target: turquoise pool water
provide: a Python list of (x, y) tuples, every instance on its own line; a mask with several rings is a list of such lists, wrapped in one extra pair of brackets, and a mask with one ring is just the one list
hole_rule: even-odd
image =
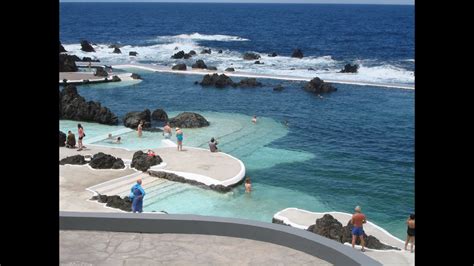
[[(182, 184), (175, 184), (160, 196), (145, 198), (145, 211), (164, 210), (170, 213), (186, 213), (246, 218), (270, 222), (274, 213), (288, 207), (296, 207), (313, 211), (333, 211), (352, 212), (355, 205), (361, 205), (368, 219), (386, 229), (397, 237), (404, 238), (406, 217), (414, 208), (414, 92), (409, 90), (337, 84), (338, 91), (321, 99), (301, 89), (302, 83), (296, 82), (259, 79), (265, 86), (257, 89), (226, 89), (204, 88), (193, 84), (200, 76), (163, 74), (146, 72), (140, 72), (144, 81), (132, 86), (107, 87), (102, 84), (78, 87), (79, 93), (89, 100), (98, 100), (122, 118), (126, 112), (160, 108), (166, 109), (170, 117), (184, 111), (195, 111), (205, 116), (211, 123), (210, 127), (199, 129), (184, 129), (184, 145), (207, 148), (207, 143), (211, 136), (220, 140), (219, 148), (243, 161), (252, 180), (254, 190), (251, 195), (244, 194), (242, 186), (235, 188), (231, 194), (222, 194)], [(144, 132), (144, 139), (138, 139), (135, 132), (123, 134), (123, 147), (143, 149), (158, 147), (162, 138), (161, 133)], [(89, 123), (83, 123), (88, 138), (123, 128), (123, 126), (110, 127)], [(60, 121), (60, 129), (76, 128), (75, 122)], [(272, 87), (280, 83), (286, 87), (283, 92), (273, 92)], [(249, 121), (254, 113), (260, 118), (255, 126)], [(287, 128), (283, 123), (286, 119), (289, 123)], [(98, 141), (100, 145), (113, 145)]]

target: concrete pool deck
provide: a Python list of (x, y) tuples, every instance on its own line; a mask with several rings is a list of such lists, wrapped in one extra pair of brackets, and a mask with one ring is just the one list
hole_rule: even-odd
[[(385, 265), (414, 265), (414, 254), (404, 250), (404, 241), (403, 241), (392, 235), (385, 230), (369, 220), (363, 227), (367, 235), (372, 235), (379, 239), (381, 242), (401, 249), (400, 251), (394, 250), (382, 250), (366, 249), (365, 254)], [(326, 213), (331, 215), (345, 226), (352, 217), (351, 214), (339, 212), (326, 212), (322, 213), (318, 212), (312, 212), (296, 208), (286, 208), (276, 213), (273, 218), (281, 221), (285, 224), (293, 227), (305, 230), (311, 225), (315, 224), (316, 219), (322, 218)], [(356, 248), (360, 249), (362, 247), (358, 246)], [(349, 243), (345, 243), (345, 245), (350, 245)]]
[(60, 265), (193, 265), (319, 265), (333, 265), (328, 262), (316, 257), (297, 250), (271, 243), (260, 241), (232, 237), (192, 234), (162, 234), (132, 233), (93, 231), (82, 231), (60, 230)]
[(106, 77), (95, 76), (93, 72), (59, 72), (59, 84), (63, 84), (65, 79), (67, 80), (67, 84), (88, 84), (84, 81), (88, 79), (88, 83), (95, 83), (114, 82), (118, 82), (112, 80), (113, 76), (117, 76), (123, 81), (129, 81), (134, 79), (131, 77), (132, 73), (123, 73), (119, 74), (111, 73)]
[[(126, 165), (125, 169), (93, 169), (88, 165), (60, 165), (60, 209), (70, 211), (105, 211), (121, 211), (115, 209), (105, 208), (94, 201), (88, 201), (95, 192), (108, 195), (121, 194), (129, 189), (139, 176), (143, 181), (143, 186), (145, 190), (149, 187), (165, 181), (164, 179), (153, 177), (146, 173), (129, 167), (135, 150), (98, 146), (87, 144), (85, 149), (81, 151), (60, 147), (60, 159), (78, 154), (86, 156), (101, 152), (121, 158)], [(238, 183), (245, 177), (245, 167), (241, 161), (224, 153), (215, 153), (199, 148), (183, 147), (183, 151), (177, 151), (175, 147), (154, 148), (155, 153), (163, 159), (163, 163), (150, 169), (176, 174), (190, 180), (198, 181), (206, 185), (219, 184), (227, 186)]]

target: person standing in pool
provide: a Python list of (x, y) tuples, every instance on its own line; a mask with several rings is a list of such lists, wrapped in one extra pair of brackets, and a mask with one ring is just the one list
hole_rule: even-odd
[(78, 148), (80, 148), (76, 151), (81, 151), (81, 150), (86, 147), (84, 146), (83, 145), (82, 140), (85, 136), (84, 130), (81, 124), (80, 123), (76, 126), (78, 126)]
[(251, 184), (250, 179), (248, 176), (245, 181), (245, 189), (246, 193), (250, 193), (252, 189), (252, 185)]
[(176, 129), (177, 145), (177, 147), (178, 151), (182, 151), (182, 144), (183, 138), (183, 134), (182, 130), (178, 127)]
[(252, 121), (252, 123), (256, 124), (257, 122), (257, 117), (258, 116), (254, 115), (251, 121)]
[(166, 139), (170, 139), (172, 134), (172, 130), (170, 126), (169, 127), (169, 123), (165, 123), (167, 124), (163, 127), (163, 135), (165, 138)]
[(142, 135), (143, 121), (140, 121), (140, 122), (137, 128), (138, 136), (139, 137), (143, 136)]
[(415, 214), (411, 214), (407, 221), (406, 220), (407, 226), (407, 238), (405, 244), (405, 250), (407, 250), (407, 246), (410, 241), (411, 245), (411, 251), (413, 254), (414, 250), (415, 232)]
[(141, 213), (143, 208), (143, 197), (145, 196), (145, 192), (141, 185), (142, 183), (142, 179), (138, 179), (136, 185), (132, 186), (130, 196), (129, 196), (132, 201), (132, 212), (134, 213), (138, 212)]
[(352, 217), (351, 222), (353, 224), (352, 235), (352, 245), (353, 249), (356, 241), (356, 238), (359, 237), (361, 242), (362, 249), (361, 250), (363, 253), (365, 250), (365, 244), (363, 236), (364, 236), (363, 225), (363, 223), (366, 223), (366, 219), (365, 215), (361, 213), (361, 209), (360, 205), (355, 207), (355, 212)]

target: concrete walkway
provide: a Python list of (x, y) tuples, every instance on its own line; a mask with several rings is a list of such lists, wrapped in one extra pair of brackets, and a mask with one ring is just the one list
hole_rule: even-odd
[[(400, 251), (393, 250), (383, 251), (367, 249), (365, 254), (382, 263), (385, 265), (414, 265), (414, 254), (404, 250), (404, 241), (401, 240), (392, 235), (388, 232), (374, 223), (370, 222), (370, 217), (368, 217), (368, 222), (363, 226), (364, 230), (367, 235), (372, 235), (379, 239), (383, 243), (400, 248), (402, 250)], [(273, 217), (284, 222), (282, 223), (305, 230), (311, 225), (315, 224), (316, 219), (322, 218), (324, 214), (329, 214), (331, 215), (345, 226), (352, 217), (351, 214), (339, 212), (324, 212), (326, 213), (311, 212), (296, 208), (288, 208), (277, 212)], [(344, 244), (351, 246), (348, 242)], [(362, 247), (358, 246), (359, 250)]]
[(108, 232), (86, 231), (60, 231), (60, 265), (332, 265), (318, 258), (305, 253), (275, 244), (253, 240), (230, 237), (206, 235), (174, 234), (151, 234)]

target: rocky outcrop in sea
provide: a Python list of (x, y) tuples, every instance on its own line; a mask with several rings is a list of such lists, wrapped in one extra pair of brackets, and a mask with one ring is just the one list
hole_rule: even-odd
[(294, 49), (294, 50), (291, 56), (291, 57), (298, 58), (303, 58), (304, 56), (302, 50), (298, 48)]
[(66, 52), (67, 52), (61, 43), (60, 41), (59, 43), (59, 53)]
[(342, 70), (341, 69), (340, 73), (357, 73), (358, 71), (359, 65), (357, 64), (352, 65), (350, 64), (346, 64)]
[(171, 127), (190, 128), (198, 128), (202, 127), (209, 126), (209, 122), (201, 115), (196, 113), (190, 112), (185, 112), (181, 113), (175, 117), (169, 119), (169, 123)]
[(95, 50), (92, 46), (89, 41), (85, 40), (82, 40), (81, 43), (81, 50), (85, 52), (95, 52)]
[(152, 120), (161, 121), (166, 122), (164, 121), (168, 121), (168, 116), (166, 112), (162, 109), (157, 109), (155, 110), (154, 110), (151, 116)]
[(98, 102), (91, 101), (87, 102), (83, 97), (78, 94), (76, 86), (69, 84), (60, 92), (59, 111), (59, 118), (73, 120), (89, 122), (95, 122), (103, 124), (112, 125), (118, 125), (118, 118), (111, 110), (106, 107), (104, 107)]
[(261, 58), (261, 56), (260, 55), (255, 53), (248, 52), (244, 54), (243, 57), (244, 60), (256, 60)]
[(143, 121), (143, 128), (147, 128), (151, 127), (151, 113), (149, 109), (145, 109), (145, 110), (141, 112), (137, 111), (133, 112), (129, 112), (124, 116), (123, 120), (124, 126), (128, 127), (129, 128), (136, 129), (141, 121)]
[(337, 91), (337, 88), (336, 88), (330, 84), (325, 82), (319, 78), (317, 77), (316, 77), (312, 79), (312, 80), (305, 84), (304, 89), (307, 91), (319, 94), (320, 93), (327, 93)]
[(122, 53), (121, 50), (117, 47), (115, 47), (113, 51), (113, 53), (120, 54)]
[(208, 68), (207, 67), (207, 66), (204, 62), (203, 60), (197, 60), (194, 64), (193, 63), (191, 67), (193, 68), (204, 69)]
[(179, 70), (183, 71), (187, 69), (187, 68), (186, 64), (182, 63), (178, 64), (172, 67), (172, 70)]

